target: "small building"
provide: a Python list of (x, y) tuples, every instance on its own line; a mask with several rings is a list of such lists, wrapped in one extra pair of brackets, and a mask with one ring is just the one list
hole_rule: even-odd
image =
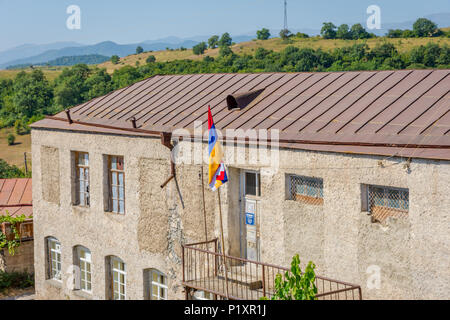
[[(311, 259), (317, 266), (319, 294), (323, 298), (359, 298), (360, 292), (365, 299), (448, 299), (450, 295), (450, 240), (448, 236), (450, 197), (450, 70), (403, 70), (396, 71), (297, 73), (157, 75), (42, 120), (32, 125), (33, 194), (35, 233), (35, 273), (37, 298), (51, 299), (172, 299), (224, 297), (257, 299), (263, 295), (270, 296), (275, 275), (290, 265), (292, 257), (298, 252), (303, 266)], [(207, 187), (207, 112), (209, 104), (224, 148), (229, 181), (221, 190), (225, 244), (221, 243), (218, 195)], [(224, 246), (229, 268), (219, 253)], [(226, 295), (225, 277), (231, 280)]]
[[(0, 216), (4, 216), (9, 215), (13, 217), (24, 215), (26, 219), (16, 227), (20, 235), (20, 245), (12, 256), (6, 248), (0, 249), (0, 270), (5, 272), (20, 271), (25, 271), (30, 273), (34, 273), (34, 265), (33, 224), (32, 217), (33, 213), (32, 204), (32, 178), (26, 178), (22, 179), (0, 179)], [(0, 225), (1, 231), (8, 239), (15, 238), (8, 223), (5, 222)]]

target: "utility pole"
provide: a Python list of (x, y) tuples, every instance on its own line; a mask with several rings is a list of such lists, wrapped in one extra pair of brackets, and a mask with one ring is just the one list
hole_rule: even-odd
[(288, 30), (288, 23), (287, 8), (287, 0), (284, 0), (284, 30)]

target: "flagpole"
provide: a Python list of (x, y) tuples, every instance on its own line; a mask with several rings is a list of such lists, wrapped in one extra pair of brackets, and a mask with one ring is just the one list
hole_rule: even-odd
[(225, 271), (226, 291), (226, 296), (229, 301), (228, 281), (227, 267), (225, 251), (225, 246), (223, 229), (222, 212), (221, 205), (220, 188), (217, 189), (218, 195), (219, 206), (220, 224), (221, 232), (222, 248), (222, 252), (224, 264)]

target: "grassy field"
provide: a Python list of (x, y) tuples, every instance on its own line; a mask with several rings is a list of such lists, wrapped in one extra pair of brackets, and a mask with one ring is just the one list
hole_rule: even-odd
[[(18, 166), (20, 168), (24, 168), (24, 152), (31, 153), (31, 134), (23, 135), (16, 135), (14, 132), (14, 128), (4, 128), (0, 130), (0, 158), (11, 164)], [(8, 146), (7, 141), (7, 135), (12, 132), (16, 138), (15, 144), (11, 146)], [(29, 158), (32, 156), (28, 153), (27, 156)]]
[[(400, 52), (405, 52), (416, 46), (425, 45), (430, 42), (442, 45), (446, 44), (450, 46), (450, 38), (436, 37), (438, 38), (418, 38), (400, 39), (378, 38), (363, 40), (345, 40), (333, 39), (329, 40), (316, 37), (305, 39), (294, 39), (289, 42), (285, 42), (279, 38), (275, 38), (267, 40), (257, 40), (236, 44), (232, 46), (232, 50), (237, 54), (253, 54), (256, 49), (260, 47), (278, 52), (290, 45), (302, 48), (306, 47), (316, 49), (321, 48), (324, 50), (333, 50), (333, 49), (352, 45), (356, 43), (366, 43), (371, 48), (386, 42), (394, 44)], [(200, 56), (193, 54), (192, 49), (184, 50), (146, 52), (141, 54), (136, 54), (121, 58), (120, 62), (115, 65), (108, 61), (97, 66), (102, 68), (106, 68), (109, 73), (126, 65), (136, 66), (136, 61), (141, 65), (146, 64), (146, 58), (153, 54), (158, 62), (163, 62), (181, 59), (188, 59), (195, 60), (202, 59), (207, 55), (215, 58), (219, 53), (219, 49), (210, 49)]]
[[(61, 67), (50, 67), (52, 68), (44, 67), (35, 67), (42, 70), (47, 79), (51, 81), (58, 77), (61, 73), (63, 68)], [(23, 69), (5, 70), (0, 70), (0, 79), (14, 79), (18, 73), (22, 71), (29, 72), (30, 72), (34, 69), (28, 68)]]

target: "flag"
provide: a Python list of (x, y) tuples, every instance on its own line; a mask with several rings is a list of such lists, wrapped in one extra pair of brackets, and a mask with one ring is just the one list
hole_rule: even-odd
[(223, 162), (223, 152), (220, 143), (218, 142), (217, 135), (211, 112), (210, 107), (208, 107), (208, 122), (209, 138), (208, 142), (209, 156), (209, 177), (208, 181), (210, 188), (214, 191), (218, 189), (222, 185), (228, 181), (226, 170), (225, 166)]

